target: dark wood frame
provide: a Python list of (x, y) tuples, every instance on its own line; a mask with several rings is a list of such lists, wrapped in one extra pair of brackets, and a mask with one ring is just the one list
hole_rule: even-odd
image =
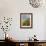
[[(26, 29), (27, 28), (28, 29), (33, 27), (33, 14), (31, 13), (24, 13), (20, 13), (20, 28), (25, 28)], [(21, 24), (21, 15), (23, 14), (28, 14), (29, 15), (30, 14), (31, 16), (31, 26), (29, 27), (22, 27)]]

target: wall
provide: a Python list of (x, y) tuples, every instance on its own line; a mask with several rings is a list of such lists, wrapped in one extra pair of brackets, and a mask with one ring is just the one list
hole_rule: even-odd
[[(2, 16), (3, 18), (4, 16), (8, 17), (12, 17), (13, 18), (12, 22), (13, 20), (12, 25), (10, 29), (11, 30), (6, 33), (10, 34), (10, 37), (14, 38), (12, 39), (21, 40), (28, 40), (30, 38), (28, 37), (32, 37), (35, 33), (37, 35), (37, 39), (42, 40), (46, 40), (45, 36), (46, 32), (45, 34), (46, 30), (45, 32), (46, 28), (45, 29), (46, 25), (45, 27), (45, 20), (44, 22), (45, 18), (46, 12), (45, 14), (46, 10), (45, 6), (38, 8), (34, 8), (30, 5), (28, 0), (0, 0), (0, 20)], [(20, 13), (33, 13), (33, 28), (31, 29), (21, 29), (20, 26)], [(2, 32), (4, 35), (3, 31), (0, 31), (0, 35), (2, 35)], [(4, 38), (3, 39), (5, 38), (1, 36), (0, 36), (0, 39)]]

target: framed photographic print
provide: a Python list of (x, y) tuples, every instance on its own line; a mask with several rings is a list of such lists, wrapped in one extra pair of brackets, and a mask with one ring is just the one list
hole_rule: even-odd
[(20, 13), (20, 28), (32, 28), (33, 20), (33, 14), (31, 13)]

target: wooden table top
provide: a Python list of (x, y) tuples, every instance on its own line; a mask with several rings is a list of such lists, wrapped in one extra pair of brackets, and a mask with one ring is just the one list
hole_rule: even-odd
[(16, 42), (25, 43), (23, 42), (28, 43), (28, 42), (37, 43), (35, 42), (39, 43), (46, 43), (46, 40), (40, 40), (36, 41), (32, 40), (31, 41), (27, 40), (11, 40), (12, 42)]
[[(26, 40), (8, 40), (15, 43), (17, 42), (20, 43), (25, 43), (23, 42), (27, 43), (29, 42), (32, 43), (46, 43), (46, 40), (41, 40), (37, 41), (31, 40), (32, 41)], [(6, 41), (4, 40), (0, 40), (0, 42)]]
[(17, 40), (12, 42), (40, 42), (38, 43), (42, 42), (40, 43), (46, 43), (46, 40), (42, 40), (36, 41), (31, 40), (33, 41), (25, 40)]

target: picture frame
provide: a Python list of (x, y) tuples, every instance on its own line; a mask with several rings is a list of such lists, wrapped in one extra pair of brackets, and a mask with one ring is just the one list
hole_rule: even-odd
[(20, 13), (20, 28), (28, 28), (26, 29), (31, 28), (33, 27), (33, 14), (31, 13)]

